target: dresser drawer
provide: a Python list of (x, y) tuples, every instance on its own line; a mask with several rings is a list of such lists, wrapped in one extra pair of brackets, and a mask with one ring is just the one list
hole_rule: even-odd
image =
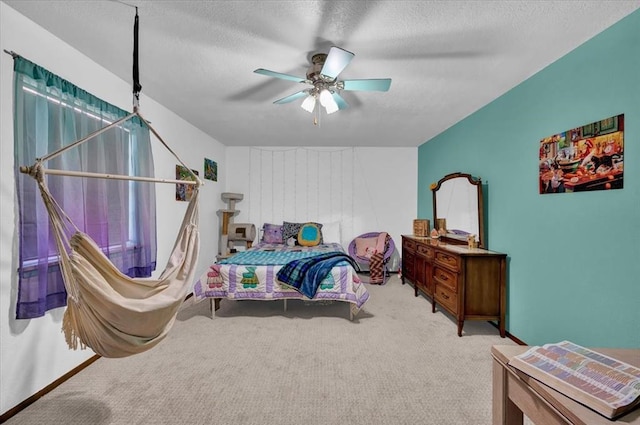
[(404, 268), (408, 270), (412, 275), (413, 273), (415, 262), (415, 255), (413, 254), (406, 253), (406, 254), (402, 259), (402, 264)]
[(411, 250), (415, 250), (416, 246), (416, 242), (412, 240), (406, 239), (403, 242), (403, 248)]
[(457, 274), (453, 273), (450, 271), (440, 267), (435, 266), (433, 273), (433, 277), (437, 285), (446, 285), (449, 289), (453, 291), (457, 291)]
[(451, 255), (447, 253), (440, 251), (435, 251), (435, 262), (446, 266), (456, 271), (460, 269), (460, 258), (457, 256)]
[(420, 255), (425, 257), (429, 259), (433, 258), (433, 248), (423, 245), (417, 245), (416, 252)]
[(457, 314), (457, 305), (458, 307), (457, 298), (457, 293), (454, 291), (452, 291), (447, 287), (443, 285), (437, 284), (436, 283), (435, 301), (442, 305), (454, 314)]

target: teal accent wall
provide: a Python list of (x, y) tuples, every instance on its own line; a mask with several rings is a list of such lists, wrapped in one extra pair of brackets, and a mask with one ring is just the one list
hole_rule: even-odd
[[(598, 347), (640, 347), (640, 11), (636, 11), (489, 104), (422, 145), (418, 148), (418, 217), (433, 219), (431, 184), (448, 173), (460, 171), (481, 177), (484, 183), (488, 249), (508, 253), (507, 331), (531, 346), (568, 339), (582, 345)], [(622, 113), (625, 115), (624, 151), (624, 189), (539, 195), (538, 154), (540, 140), (548, 136)]]

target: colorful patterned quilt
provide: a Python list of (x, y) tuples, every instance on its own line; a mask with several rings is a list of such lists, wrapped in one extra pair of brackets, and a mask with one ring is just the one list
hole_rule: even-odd
[[(283, 266), (291, 261), (307, 258), (330, 252), (345, 252), (340, 244), (334, 243), (310, 247), (295, 246), (290, 248), (286, 245), (261, 243), (245, 251), (238, 253), (216, 264), (211, 265), (195, 284), (193, 292), (196, 302), (208, 298), (224, 298), (242, 300), (250, 300), (311, 299), (277, 279), (277, 273)], [(352, 313), (356, 314), (369, 297), (367, 289), (360, 280), (355, 270), (346, 260), (335, 265), (320, 285), (313, 300), (328, 300), (345, 301), (352, 304)]]

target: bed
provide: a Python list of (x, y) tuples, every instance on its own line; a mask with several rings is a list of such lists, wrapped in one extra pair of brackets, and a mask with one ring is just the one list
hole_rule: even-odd
[[(287, 299), (300, 299), (308, 301), (342, 301), (350, 304), (349, 316), (352, 320), (370, 296), (365, 285), (360, 280), (355, 269), (346, 259), (338, 261), (345, 252), (340, 243), (325, 243), (314, 246), (303, 246), (261, 242), (251, 248), (211, 265), (195, 284), (193, 292), (196, 302), (209, 298), (213, 317), (218, 303), (220, 299), (245, 300), (259, 300), (266, 301), (283, 300), (285, 311)], [(290, 265), (296, 262), (301, 263), (311, 258), (324, 257), (336, 256), (328, 274), (318, 282), (316, 292), (312, 297), (305, 295), (293, 286), (284, 283), (278, 276), (279, 271), (282, 279), (286, 279), (282, 274)]]

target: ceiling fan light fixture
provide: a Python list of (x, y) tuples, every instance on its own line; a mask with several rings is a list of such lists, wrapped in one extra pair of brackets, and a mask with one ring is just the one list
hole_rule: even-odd
[(315, 96), (314, 96), (310, 94), (304, 100), (301, 105), (301, 107), (305, 110), (310, 113), (313, 113), (314, 107), (315, 109), (316, 100)]
[(333, 98), (329, 90), (327, 89), (322, 89), (319, 94), (319, 98), (321, 105), (325, 107), (325, 108), (333, 102), (334, 104)]
[(339, 108), (336, 102), (334, 100), (333, 104), (330, 104), (325, 107), (326, 109), (327, 114), (331, 114), (338, 111), (339, 109)]
[(332, 93), (327, 89), (322, 89), (320, 92), (319, 98), (321, 105), (325, 107), (327, 114), (333, 113), (339, 110), (339, 106), (334, 99)]

